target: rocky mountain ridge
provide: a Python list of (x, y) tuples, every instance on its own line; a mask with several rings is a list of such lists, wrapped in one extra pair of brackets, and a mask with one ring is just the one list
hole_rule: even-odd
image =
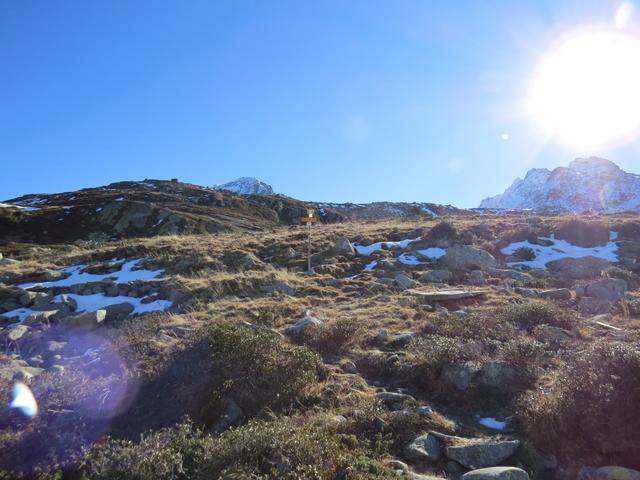
[(576, 159), (566, 167), (558, 167), (554, 169), (538, 168), (529, 170), (523, 180), (519, 178), (503, 193), (483, 200), (479, 207), (486, 209), (530, 209), (551, 212), (615, 212), (640, 210), (640, 175), (626, 172), (609, 160), (594, 157)]
[(215, 187), (214, 188), (228, 191), (242, 195), (275, 195), (275, 192), (270, 185), (253, 177), (242, 177)]

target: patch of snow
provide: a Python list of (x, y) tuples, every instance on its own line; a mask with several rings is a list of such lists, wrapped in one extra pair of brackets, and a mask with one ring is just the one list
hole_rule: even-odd
[(17, 322), (22, 323), (30, 315), (34, 313), (39, 313), (41, 312), (26, 308), (19, 308), (13, 310), (2, 313), (0, 313), (0, 317), (11, 318), (17, 318)]
[(373, 260), (373, 261), (369, 263), (365, 266), (365, 270), (372, 270), (377, 266), (378, 262), (377, 260)]
[(95, 212), (99, 212), (102, 211), (103, 208), (101, 207), (98, 208), (97, 209), (96, 207)]
[(385, 249), (402, 249), (406, 248), (409, 244), (419, 239), (419, 237), (415, 239), (405, 239), (400, 241), (394, 242), (379, 242), (366, 246), (355, 243), (354, 242), (353, 246), (358, 253), (362, 255), (368, 256), (372, 254), (377, 251)]
[(439, 247), (430, 247), (425, 249), (417, 250), (417, 252), (426, 257), (431, 258), (439, 258), (445, 255), (447, 250)]
[(140, 280), (147, 281), (156, 279), (164, 273), (164, 269), (153, 270), (141, 269), (134, 269), (143, 259), (133, 259), (122, 263), (119, 271), (109, 273), (97, 274), (85, 273), (81, 271), (87, 267), (86, 263), (58, 269), (59, 271), (71, 274), (66, 278), (59, 280), (47, 282), (36, 282), (21, 284), (16, 286), (27, 289), (37, 287), (70, 286), (83, 283), (103, 281), (111, 279), (119, 283), (123, 283)]
[(618, 257), (617, 252), (618, 246), (615, 241), (618, 236), (618, 232), (611, 231), (610, 234), (610, 240), (605, 246), (587, 247), (576, 246), (564, 240), (557, 240), (553, 234), (549, 237), (539, 237), (539, 238), (553, 243), (549, 246), (538, 245), (532, 243), (527, 240), (513, 243), (500, 250), (505, 255), (511, 255), (520, 248), (528, 248), (534, 251), (536, 257), (532, 260), (526, 261), (507, 262), (509, 266), (527, 266), (533, 268), (545, 268), (546, 264), (552, 261), (567, 258), (579, 258), (589, 256), (600, 258), (612, 262), (618, 262)]
[(23, 211), (36, 211), (40, 209), (33, 207), (24, 206), (13, 204), (0, 203), (0, 208), (14, 208)]
[[(168, 300), (157, 300), (147, 303), (142, 303), (141, 298), (122, 296), (108, 297), (104, 294), (100, 293), (89, 295), (83, 295), (68, 293), (67, 296), (75, 301), (77, 305), (76, 312), (91, 311), (95, 311), (113, 305), (128, 303), (135, 307), (132, 314), (140, 314), (148, 312), (161, 311), (165, 311), (172, 306), (172, 302)], [(54, 297), (53, 302), (60, 302), (62, 294)]]
[(419, 260), (413, 255), (406, 253), (402, 253), (398, 258), (398, 260), (402, 263), (406, 265), (412, 266), (416, 266), (424, 263)]
[(433, 211), (427, 207), (425, 206), (421, 206), (421, 210), (425, 213), (426, 213), (432, 216), (433, 217), (438, 217), (438, 215)]
[(491, 429), (498, 430), (504, 430), (506, 427), (506, 422), (504, 421), (500, 421), (492, 417), (484, 417), (479, 420), (479, 423), (484, 426)]
[(118, 197), (120, 198), (117, 198), (114, 200), (119, 202), (124, 200), (124, 197)]

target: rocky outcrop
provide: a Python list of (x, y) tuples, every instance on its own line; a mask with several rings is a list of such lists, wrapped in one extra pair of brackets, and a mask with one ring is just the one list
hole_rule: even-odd
[(479, 208), (494, 209), (532, 209), (541, 211), (602, 212), (617, 212), (631, 210), (640, 210), (640, 175), (625, 172), (611, 161), (594, 157), (573, 160), (568, 167), (559, 167), (551, 171), (547, 169), (530, 169), (524, 179), (518, 179), (502, 194), (483, 200)]

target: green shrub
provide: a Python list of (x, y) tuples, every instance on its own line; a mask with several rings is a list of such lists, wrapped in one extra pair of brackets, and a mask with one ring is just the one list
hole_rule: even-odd
[(558, 370), (553, 385), (527, 393), (521, 400), (518, 415), (521, 423), (537, 444), (562, 456), (586, 461), (598, 457), (601, 464), (617, 464), (635, 468), (640, 467), (640, 459), (637, 454), (640, 441), (640, 418), (637, 414), (637, 407), (640, 402), (640, 346), (630, 343), (600, 341), (590, 346), (585, 352), (576, 353), (564, 368)]
[(572, 313), (561, 309), (551, 304), (538, 301), (527, 301), (529, 302), (518, 304), (511, 304), (501, 308), (498, 312), (498, 316), (504, 321), (509, 322), (523, 329), (531, 330), (536, 326), (546, 324), (568, 329), (573, 328), (576, 324), (576, 319)]
[(297, 425), (287, 418), (279, 418), (271, 422), (255, 421), (217, 436), (204, 434), (188, 422), (144, 436), (139, 443), (109, 439), (89, 452), (82, 463), (81, 470), (87, 478), (99, 480), (123, 480), (188, 479), (192, 480), (225, 479), (245, 479), (331, 480), (343, 473), (344, 479), (392, 479), (391, 472), (382, 467), (359, 446), (354, 436), (337, 434), (311, 427)]
[(336, 356), (344, 353), (347, 349), (355, 344), (362, 329), (361, 324), (355, 320), (351, 319), (346, 319), (323, 324), (316, 328), (310, 329), (308, 334), (303, 338), (303, 342), (324, 356), (332, 355)]
[(224, 323), (209, 325), (204, 333), (212, 352), (214, 375), (219, 378), (220, 391), (216, 393), (219, 399), (231, 396), (246, 414), (254, 414), (265, 407), (275, 410), (288, 407), (305, 387), (318, 379), (319, 359), (317, 355), (307, 348), (288, 344), (281, 338), (269, 332), (259, 332), (246, 327)]
[(416, 379), (420, 384), (429, 388), (430, 384), (438, 378), (444, 366), (451, 363), (464, 361), (468, 359), (468, 355), (464, 347), (464, 342), (459, 338), (453, 338), (437, 335), (429, 335), (415, 340), (410, 344), (409, 349), (410, 354), (414, 357), (414, 368), (412, 369), (416, 375)]

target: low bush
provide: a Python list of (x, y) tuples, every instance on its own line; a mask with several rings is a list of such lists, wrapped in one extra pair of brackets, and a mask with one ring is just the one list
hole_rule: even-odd
[(640, 468), (640, 458), (637, 454), (640, 441), (640, 418), (637, 414), (637, 407), (640, 402), (640, 346), (631, 343), (599, 341), (585, 351), (574, 354), (565, 367), (557, 371), (553, 382), (550, 386), (527, 393), (521, 400), (518, 416), (525, 429), (539, 445), (562, 456), (586, 462), (598, 457), (601, 464), (623, 465), (633, 468)]
[(438, 378), (443, 367), (448, 364), (456, 362), (462, 362), (470, 358), (469, 357), (463, 340), (459, 338), (452, 338), (439, 335), (429, 335), (416, 339), (409, 345), (409, 352), (412, 356), (414, 361), (414, 366), (413, 370), (416, 376), (416, 380), (422, 385), (427, 387)]
[(362, 326), (358, 321), (351, 319), (346, 319), (323, 324), (316, 328), (310, 329), (309, 333), (303, 338), (304, 343), (324, 356), (334, 356), (342, 354), (357, 342), (359, 335), (362, 330)]
[(241, 326), (225, 323), (209, 325), (204, 332), (205, 339), (211, 348), (214, 374), (219, 380), (220, 390), (214, 393), (214, 401), (224, 398), (233, 398), (246, 414), (254, 414), (266, 407), (275, 410), (286, 408), (303, 390), (307, 385), (317, 381), (320, 363), (317, 354), (305, 347), (291, 345), (276, 335), (268, 332), (260, 332)]
[(270, 422), (256, 421), (218, 436), (205, 434), (186, 422), (172, 428), (160, 430), (143, 437), (139, 443), (111, 439), (92, 449), (85, 458), (81, 467), (82, 473), (88, 478), (99, 480), (130, 480), (181, 479), (200, 480), (217, 478), (224, 479), (247, 479), (328, 480), (336, 478), (367, 480), (393, 478), (392, 473), (367, 455), (366, 451), (360, 448), (354, 436), (337, 434), (310, 427), (299, 426), (287, 419), (280, 418)]
[(567, 329), (575, 328), (576, 322), (575, 314), (569, 311), (561, 309), (552, 304), (539, 301), (529, 301), (525, 303), (515, 304), (511, 304), (498, 310), (497, 316), (504, 321), (516, 325), (520, 328), (531, 330), (536, 326), (545, 324)]

